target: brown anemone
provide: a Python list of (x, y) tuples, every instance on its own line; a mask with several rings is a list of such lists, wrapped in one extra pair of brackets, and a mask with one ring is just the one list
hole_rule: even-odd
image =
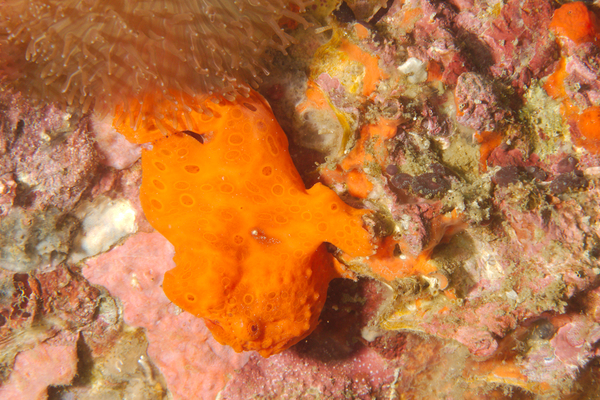
[[(268, 73), (263, 57), (267, 47), (284, 51), (293, 39), (277, 25), (282, 16), (306, 24), (305, 20), (289, 8), (289, 0), (1, 0), (0, 5), (0, 38), (4, 60), (10, 57), (28, 61), (18, 63), (9, 79), (22, 90), (26, 88), (51, 99), (59, 98), (86, 111), (95, 103), (96, 110), (112, 111), (119, 106), (127, 115), (133, 101), (143, 103), (149, 96), (154, 99), (157, 93), (168, 101), (181, 104), (181, 99), (170, 98), (172, 92), (184, 93), (190, 96), (215, 94), (229, 100), (239, 94), (244, 95), (259, 83), (261, 75)], [(301, 0), (292, 0), (298, 10), (305, 7)]]

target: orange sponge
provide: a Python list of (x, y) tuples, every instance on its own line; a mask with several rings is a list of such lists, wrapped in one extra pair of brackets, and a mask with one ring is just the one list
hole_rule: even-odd
[(589, 11), (585, 4), (581, 2), (573, 2), (565, 4), (555, 11), (550, 25), (550, 29), (555, 32), (556, 35), (567, 38), (578, 44), (594, 40), (596, 36), (597, 22), (595, 15)]
[(585, 148), (592, 153), (596, 154), (600, 153), (600, 107), (596, 106), (588, 108), (578, 115), (576, 119), (577, 128), (582, 136), (578, 138), (577, 143)]
[(181, 308), (204, 319), (218, 342), (232, 346), (236, 351), (255, 350), (266, 357), (281, 351), (305, 337), (316, 327), (326, 296), (329, 281), (336, 276), (331, 257), (323, 242), (330, 242), (351, 256), (366, 256), (373, 253), (368, 232), (362, 226), (362, 217), (367, 211), (357, 210), (343, 203), (333, 191), (319, 183), (307, 191), (289, 156), (287, 139), (265, 101), (255, 92), (250, 97), (222, 104), (204, 103), (213, 117), (191, 111), (188, 115), (200, 129), (194, 133), (179, 132), (155, 142), (151, 150), (145, 150), (142, 157), (143, 179), (140, 198), (148, 221), (176, 247), (175, 268), (165, 274), (163, 288), (167, 296)]

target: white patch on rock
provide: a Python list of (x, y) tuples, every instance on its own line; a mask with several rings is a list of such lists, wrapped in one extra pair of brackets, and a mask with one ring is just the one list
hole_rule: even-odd
[(372, 342), (373, 341), (384, 334), (385, 332), (381, 329), (375, 326), (366, 326), (361, 330), (361, 334), (362, 338), (368, 342)]
[(427, 75), (426, 64), (417, 58), (411, 57), (404, 63), (397, 68), (402, 73), (406, 75), (409, 82), (415, 84), (425, 82), (427, 79)]
[(135, 220), (135, 211), (130, 202), (124, 199), (112, 200), (101, 195), (92, 202), (87, 201), (78, 207), (75, 214), (82, 222), (82, 230), (75, 239), (73, 246), (73, 251), (70, 257), (70, 261), (75, 263), (81, 260), (107, 251), (122, 239), (137, 231), (137, 226)]

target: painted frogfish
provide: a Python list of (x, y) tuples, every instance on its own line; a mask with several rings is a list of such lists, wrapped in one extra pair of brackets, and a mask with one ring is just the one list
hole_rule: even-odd
[[(325, 301), (329, 282), (338, 275), (326, 243), (331, 243), (351, 257), (367, 256), (373, 253), (370, 236), (363, 226), (362, 216), (368, 212), (349, 207), (330, 189), (318, 183), (307, 190), (289, 155), (287, 138), (275, 119), (269, 106), (259, 94), (253, 92), (249, 97), (217, 104), (207, 101), (180, 116), (180, 125), (194, 130), (177, 131), (176, 126), (168, 136), (156, 135), (160, 128), (152, 124), (138, 129), (138, 141), (160, 137), (142, 155), (143, 180), (140, 197), (145, 214), (150, 223), (174, 245), (176, 267), (165, 274), (163, 288), (168, 298), (184, 310), (204, 319), (216, 340), (238, 351), (255, 350), (266, 357), (284, 350), (304, 338), (314, 330)], [(131, 139), (134, 131), (126, 119), (114, 124)]]

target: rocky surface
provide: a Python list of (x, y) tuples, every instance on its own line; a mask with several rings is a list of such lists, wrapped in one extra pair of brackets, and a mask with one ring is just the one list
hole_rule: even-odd
[(106, 121), (55, 104), (35, 105), (7, 88), (0, 96), (0, 398), (53, 398), (203, 399), (296, 398), (420, 399), (424, 398), (515, 399), (594, 398), (600, 379), (600, 189), (600, 118), (598, 26), (580, 22), (600, 17), (598, 5), (577, 2), (565, 18), (560, 4), (544, 0), (457, 0), (434, 2), (428, 0), (321, 2), (310, 17), (322, 28), (291, 30), (299, 42), (274, 59), (272, 70), (260, 89), (289, 138), (291, 154), (307, 186), (319, 181), (331, 187), (350, 205), (375, 211), (366, 221), (377, 249), (373, 256), (351, 259), (336, 255), (353, 279), (333, 280), (318, 329), (294, 347), (265, 360), (255, 353), (237, 354), (215, 342), (202, 321), (172, 306), (160, 288), (164, 271), (172, 268), (172, 246), (146, 222), (138, 200), (140, 181), (139, 146), (122, 143)]

